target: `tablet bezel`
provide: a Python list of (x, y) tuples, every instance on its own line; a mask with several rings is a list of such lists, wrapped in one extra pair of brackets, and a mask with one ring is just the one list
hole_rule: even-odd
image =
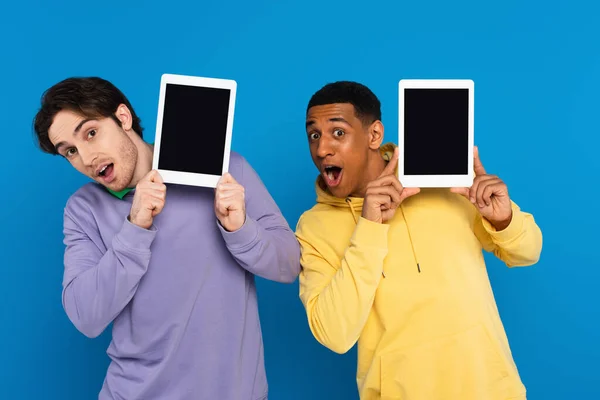
[[(474, 142), (474, 81), (469, 79), (403, 79), (399, 81), (399, 104), (398, 108), (399, 114), (398, 137), (399, 154), (398, 171), (398, 178), (404, 187), (434, 188), (469, 187), (473, 185), (474, 174), (473, 170), (474, 166), (473, 152)], [(458, 88), (459, 89), (468, 89), (468, 147), (467, 151), (468, 157), (468, 168), (466, 174), (458, 175), (409, 175), (405, 173), (404, 168), (405, 153), (404, 140), (404, 105), (405, 89), (416, 89), (427, 89), (431, 88), (440, 89)]]
[[(163, 74), (161, 77), (159, 98), (152, 168), (158, 171), (165, 183), (181, 184), (185, 185), (216, 188), (218, 182), (223, 175), (228, 172), (231, 149), (232, 134), (237, 86), (236, 81), (228, 79), (212, 78), (172, 74)], [(188, 86), (226, 89), (230, 91), (229, 103), (225, 142), (223, 157), (223, 165), (221, 175), (185, 172), (158, 168), (160, 157), (160, 151), (162, 135), (163, 115), (164, 112), (166, 88), (168, 84), (172, 84)]]

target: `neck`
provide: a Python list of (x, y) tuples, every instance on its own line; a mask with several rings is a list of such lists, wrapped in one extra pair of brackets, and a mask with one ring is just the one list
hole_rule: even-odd
[(383, 158), (378, 150), (369, 153), (369, 155), (367, 163), (367, 167), (363, 176), (362, 183), (356, 192), (352, 193), (351, 196), (354, 197), (364, 198), (366, 191), (367, 185), (372, 181), (376, 180), (386, 167), (387, 163)]
[(139, 140), (134, 141), (138, 154), (136, 166), (134, 176), (130, 184), (130, 187), (135, 187), (139, 181), (151, 171), (152, 167), (154, 146), (150, 144), (145, 142), (139, 137)]

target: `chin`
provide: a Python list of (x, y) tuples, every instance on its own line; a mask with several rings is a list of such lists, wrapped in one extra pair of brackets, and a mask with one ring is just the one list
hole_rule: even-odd
[(110, 189), (115, 192), (119, 192), (127, 188), (127, 185), (116, 185), (118, 186), (107, 187)]
[(127, 184), (126, 184), (121, 181), (117, 179), (109, 183), (103, 182), (102, 179), (96, 179), (95, 181), (106, 188), (111, 190), (115, 192), (118, 192), (124, 190), (127, 186)]
[(118, 171), (118, 175), (116, 177), (112, 182), (108, 183), (99, 182), (111, 190), (115, 192), (119, 192), (130, 187), (133, 177), (131, 173), (131, 175), (122, 171)]
[(329, 192), (334, 196), (340, 198), (346, 198), (350, 196), (350, 195), (349, 191), (341, 187), (337, 186), (335, 187), (328, 187)]

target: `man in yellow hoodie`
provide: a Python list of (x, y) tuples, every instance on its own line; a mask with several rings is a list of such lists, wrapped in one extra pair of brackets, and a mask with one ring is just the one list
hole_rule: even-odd
[(531, 214), (524, 212), (511, 200), (506, 186), (500, 178), (486, 173), (476, 149), (474, 185), (470, 188), (426, 189), (403, 188), (396, 172), (398, 152), (394, 144), (382, 144), (384, 133), (379, 100), (366, 86), (352, 82), (337, 82), (325, 86), (313, 95), (307, 107), (306, 128), (312, 158), (320, 173), (316, 182), (317, 204), (301, 216), (296, 231), (302, 250), (300, 284), (300, 297), (305, 307), (311, 332), (320, 343), (337, 353), (345, 353), (358, 342), (357, 384), (361, 399), (444, 400), (493, 400), (526, 399), (526, 390), (520, 379), (496, 305), (487, 273), (482, 250), (492, 252), (509, 267), (532, 265), (538, 261), (542, 246), (542, 235)]

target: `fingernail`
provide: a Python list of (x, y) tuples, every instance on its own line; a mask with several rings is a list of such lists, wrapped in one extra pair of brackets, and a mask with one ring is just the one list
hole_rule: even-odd
[(470, 198), (470, 201), (473, 203), (475, 203), (475, 199), (474, 198)]

